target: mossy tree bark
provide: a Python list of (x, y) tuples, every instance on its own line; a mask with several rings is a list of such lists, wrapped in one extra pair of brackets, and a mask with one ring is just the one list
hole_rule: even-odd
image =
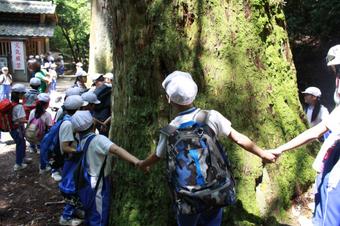
[[(89, 73), (103, 73), (112, 72), (113, 67), (112, 62), (112, 41), (111, 34), (110, 30), (112, 21), (111, 14), (109, 10), (108, 0), (91, 0), (91, 17), (90, 40), (90, 45), (89, 68)], [(88, 81), (88, 82), (90, 86), (90, 81)]]
[[(115, 76), (113, 98), (113, 111), (111, 137), (115, 142), (142, 159), (155, 150), (158, 137), (158, 129), (166, 124), (173, 117), (170, 106), (166, 102), (161, 84), (166, 75), (175, 70), (189, 71), (200, 86), (196, 105), (202, 108), (218, 110), (230, 120), (235, 129), (247, 135), (263, 147), (272, 148), (293, 137), (305, 129), (302, 110), (297, 97), (298, 92), (296, 82), (295, 71), (288, 42), (282, 5), (283, 1), (278, 0), (272, 1), (247, 0), (243, 1), (197, 0), (159, 0), (137, 1), (109, 0), (112, 24), (112, 41), (113, 53), (112, 58)], [(237, 189), (239, 201), (235, 207), (226, 209), (224, 219), (230, 225), (274, 225), (286, 220), (284, 208), (288, 207), (292, 196), (311, 182), (313, 177), (311, 169), (312, 155), (305, 149), (283, 155), (278, 164), (264, 166), (259, 158), (248, 153), (226, 139), (224, 142), (230, 156), (238, 184)], [(111, 219), (113, 225), (155, 225), (176, 225), (166, 186), (164, 162), (157, 165), (149, 175), (144, 175), (119, 160), (114, 171), (115, 181)]]

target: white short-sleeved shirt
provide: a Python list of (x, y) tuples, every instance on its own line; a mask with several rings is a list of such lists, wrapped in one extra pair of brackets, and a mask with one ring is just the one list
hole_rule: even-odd
[(327, 108), (322, 105), (321, 104), (320, 110), (316, 118), (313, 122), (311, 121), (312, 117), (313, 109), (314, 111), (314, 106), (310, 105), (307, 109), (306, 116), (307, 114), (307, 119), (310, 127), (312, 127), (316, 125), (328, 117), (329, 113), (327, 109)]
[(17, 105), (13, 107), (12, 112), (12, 120), (15, 124), (18, 120), (18, 119), (23, 118), (27, 117), (26, 116), (24, 109), (22, 104), (17, 104)]
[(333, 133), (337, 133), (335, 134), (340, 135), (340, 106), (339, 106), (334, 109), (326, 120), (326, 127)]
[(9, 73), (7, 76), (5, 74), (1, 74), (0, 77), (0, 83), (1, 81), (3, 85), (11, 85), (12, 81), (12, 77)]
[[(111, 168), (111, 164), (112, 156), (109, 151), (111, 146), (113, 145), (113, 142), (106, 137), (102, 135), (95, 135), (95, 136), (90, 143), (88, 149), (86, 153), (86, 159), (89, 166), (89, 174), (93, 177), (99, 178), (98, 177), (103, 163), (106, 156), (108, 155), (106, 162), (106, 165), (104, 171), (104, 176), (106, 176), (110, 174)], [(82, 149), (84, 147), (85, 143), (89, 136), (87, 136), (87, 138), (81, 140), (80, 144)], [(91, 133), (88, 135), (92, 135), (95, 133)]]
[[(212, 129), (217, 136), (217, 137), (228, 136), (229, 136), (230, 133), (232, 128), (231, 126), (231, 122), (227, 119), (220, 113), (217, 111), (213, 110), (209, 110), (208, 113), (208, 117), (207, 122), (208, 126)], [(197, 115), (201, 109), (197, 108), (191, 108), (186, 111), (182, 112), (175, 118), (170, 122), (170, 125), (177, 127), (183, 123), (194, 120)], [(167, 142), (167, 138), (164, 134), (160, 134), (160, 136), (158, 144), (156, 150), (156, 156), (160, 158), (164, 158), (166, 154)]]
[(326, 126), (331, 132), (331, 133), (322, 145), (320, 150), (313, 164), (313, 168), (318, 172), (322, 172), (323, 164), (323, 159), (329, 148), (333, 145), (336, 140), (340, 139), (340, 105), (333, 110), (330, 114), (323, 122)]
[(60, 107), (57, 112), (55, 118), (55, 120), (58, 120), (61, 116), (63, 113), (63, 109), (64, 108)]
[(73, 131), (73, 127), (71, 121), (67, 120), (63, 121), (60, 127), (59, 132), (59, 137), (60, 149), (63, 154), (64, 152), (62, 148), (62, 143), (65, 142), (72, 142), (72, 147), (76, 148), (77, 144)]
[[(52, 118), (50, 113), (46, 111), (40, 116), (42, 117), (40, 117), (46, 127), (51, 127), (53, 124)], [(35, 116), (36, 109), (33, 109), (30, 113), (28, 121), (30, 122)]]

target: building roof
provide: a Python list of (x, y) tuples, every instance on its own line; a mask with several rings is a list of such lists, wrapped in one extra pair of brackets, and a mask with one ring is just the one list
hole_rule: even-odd
[(52, 2), (39, 1), (19, 0), (0, 0), (0, 12), (9, 13), (14, 13), (35, 14), (54, 14), (55, 12), (56, 5), (52, 4)]
[(54, 32), (55, 25), (49, 25), (29, 24), (0, 24), (0, 36), (11, 36), (32, 37), (52, 37)]

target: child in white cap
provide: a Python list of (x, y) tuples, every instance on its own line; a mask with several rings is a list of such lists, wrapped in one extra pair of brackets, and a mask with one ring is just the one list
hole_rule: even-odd
[(326, 59), (327, 61), (327, 65), (331, 70), (335, 76), (336, 77), (336, 81), (335, 86), (336, 86), (334, 94), (334, 101), (337, 107), (338, 106), (340, 105), (340, 45), (335, 45), (329, 49)]
[(0, 82), (1, 86), (2, 84), (2, 88), (1, 99), (10, 99), (11, 87), (13, 79), (12, 80), (12, 75), (10, 74), (9, 73), (8, 67), (4, 67), (1, 69)]
[(81, 110), (89, 110), (93, 116), (93, 113), (95, 106), (96, 105), (101, 103), (97, 98), (96, 94), (93, 92), (92, 91), (88, 91), (88, 92), (83, 93), (81, 96), (84, 101), (88, 103), (88, 104), (82, 107)]
[[(23, 106), (20, 102), (20, 101), (23, 97), (26, 91), (26, 87), (22, 84), (15, 84), (12, 88), (11, 99), (12, 103), (14, 106), (12, 110), (12, 119), (14, 127), (10, 132), (11, 137), (12, 137), (15, 142), (16, 146), (16, 162), (14, 166), (14, 170), (17, 171), (23, 169), (27, 167), (27, 164), (25, 164), (26, 148), (26, 144), (24, 136), (24, 125), (27, 121), (25, 112)], [(26, 161), (31, 159), (26, 158)]]
[[(64, 156), (63, 175), (67, 174), (68, 170), (74, 166), (78, 162), (72, 162), (73, 158), (76, 153), (76, 149), (77, 143), (71, 121), (71, 116), (75, 114), (77, 110), (78, 110), (83, 106), (84, 102), (80, 95), (73, 95), (67, 97), (64, 103), (65, 115), (62, 123), (59, 130), (59, 137), (60, 149), (62, 156)], [(79, 225), (82, 221), (77, 218), (76, 214), (80, 212), (76, 209), (78, 209), (77, 198), (73, 193), (68, 193), (68, 187), (61, 181), (59, 188), (64, 198), (66, 203), (61, 217), (59, 223), (62, 225)], [(52, 178), (59, 182), (62, 178), (57, 170), (52, 173)]]
[[(81, 95), (82, 89), (78, 87), (70, 87), (72, 88), (68, 88), (65, 92), (65, 101), (67, 97), (75, 95)], [(64, 112), (64, 105), (62, 105), (58, 110), (55, 116), (54, 120), (55, 122), (60, 120), (63, 119), (64, 115), (65, 115)]]
[[(275, 157), (272, 153), (264, 151), (254, 143), (246, 136), (240, 133), (231, 127), (231, 122), (218, 112), (214, 110), (210, 110), (206, 111), (196, 107), (193, 105), (198, 89), (196, 84), (189, 73), (179, 71), (175, 71), (166, 77), (162, 84), (162, 85), (165, 90), (169, 102), (178, 114), (170, 123), (170, 126), (178, 129), (181, 125), (192, 122), (199, 121), (198, 116), (205, 112), (205, 123), (213, 132), (218, 137), (227, 137), (234, 142), (246, 150), (258, 156), (268, 162), (275, 162)], [(178, 226), (185, 226), (210, 225), (218, 226), (221, 225), (222, 219), (222, 208), (218, 208), (204, 205), (205, 210), (196, 214), (185, 214), (178, 208), (181, 206), (188, 210), (196, 208), (189, 203), (185, 203), (185, 200), (178, 197), (175, 201), (176, 204), (183, 203), (176, 206), (177, 211), (176, 215)], [(151, 154), (148, 158), (138, 163), (139, 166), (143, 169), (153, 165), (161, 159), (168, 158), (168, 152), (167, 148), (169, 140), (165, 134), (161, 133), (160, 138), (155, 153)], [(203, 209), (203, 205), (201, 205), (197, 208)], [(180, 153), (177, 153), (176, 159)], [(194, 164), (198, 167), (197, 163)]]
[(41, 134), (36, 134), (37, 143), (36, 141), (33, 145), (33, 143), (30, 144), (30, 152), (37, 152), (37, 146), (39, 149), (39, 144), (40, 144), (39, 140), (41, 140), (44, 135), (49, 129), (53, 124), (52, 118), (51, 114), (47, 111), (46, 111), (49, 105), (50, 98), (48, 93), (42, 93), (37, 96), (37, 101), (35, 109), (32, 110), (29, 115), (27, 127), (28, 129), (33, 120), (38, 120), (41, 122), (36, 124), (42, 125), (41, 126)]
[(37, 97), (39, 95), (39, 91), (38, 90), (41, 84), (41, 80), (37, 78), (34, 77), (30, 79), (30, 85), (31, 89), (28, 90), (25, 94), (23, 101), (23, 106), (25, 110), (26, 115), (26, 119), (28, 119), (30, 112), (34, 109), (36, 105)]
[[(80, 141), (78, 148), (78, 150), (82, 150), (89, 139), (88, 148), (85, 153), (86, 157), (86, 162), (88, 165), (88, 172), (90, 176), (91, 186), (89, 193), (96, 199), (90, 202), (90, 206), (86, 206), (85, 219), (85, 224), (91, 226), (103, 225), (102, 226), (108, 225), (110, 200), (110, 194), (111, 186), (109, 176), (112, 169), (112, 157), (115, 155), (128, 162), (136, 165), (139, 159), (132, 155), (121, 147), (115, 144), (106, 137), (102, 135), (97, 135), (93, 132), (94, 128), (93, 117), (89, 111), (77, 111), (72, 117), (72, 123), (74, 130), (79, 133)], [(103, 174), (101, 178), (99, 178), (102, 166), (103, 168)], [(99, 185), (95, 191), (96, 183)]]
[(301, 93), (304, 94), (304, 100), (306, 104), (306, 106), (305, 111), (307, 115), (307, 119), (310, 127), (312, 127), (316, 125), (326, 118), (329, 114), (327, 108), (320, 103), (321, 92), (319, 88), (315, 87), (309, 87), (304, 91)]

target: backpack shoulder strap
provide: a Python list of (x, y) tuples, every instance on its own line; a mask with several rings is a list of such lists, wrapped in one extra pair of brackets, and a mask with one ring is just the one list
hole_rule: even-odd
[[(102, 165), (100, 171), (97, 182), (96, 181), (95, 192), (99, 189), (98, 188), (100, 181), (104, 174), (104, 170), (106, 165), (107, 155), (106, 155)], [(96, 136), (96, 134), (92, 134), (94, 135), (89, 136), (86, 141), (83, 148), (84, 155), (84, 159), (86, 163), (86, 153), (88, 149), (89, 145), (91, 142)]]
[(107, 156), (109, 155), (106, 155), (102, 165), (100, 171), (97, 182), (96, 181), (95, 192), (97, 192), (100, 181), (103, 177), (104, 175), (104, 171), (106, 164)]
[(94, 134), (92, 135), (90, 135), (87, 139), (82, 149), (83, 152), (86, 153), (90, 143), (96, 135)]
[(204, 110), (200, 110), (194, 117), (195, 121), (197, 121), (199, 123), (203, 124), (203, 128), (204, 126), (206, 133), (207, 131), (209, 135), (213, 137), (216, 137), (216, 135), (213, 129), (208, 125), (208, 121), (210, 116), (210, 111)]
[(161, 127), (160, 133), (168, 137), (169, 137), (175, 133), (177, 129), (176, 127), (169, 124), (168, 125), (162, 128)]

